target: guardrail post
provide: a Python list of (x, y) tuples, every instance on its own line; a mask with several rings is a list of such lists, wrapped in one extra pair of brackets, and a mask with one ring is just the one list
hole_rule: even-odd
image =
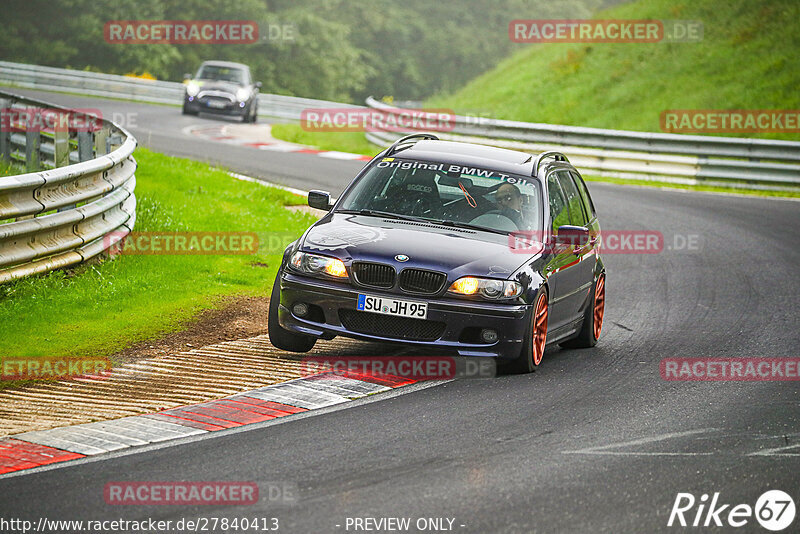
[[(70, 165), (70, 153), (71, 149), (69, 141), (70, 139), (70, 122), (72, 118), (69, 113), (57, 113), (55, 118), (54, 131), (54, 165), (56, 168)], [(67, 211), (75, 208), (76, 204), (71, 204), (58, 209), (58, 212)]]
[(123, 142), (122, 136), (118, 134), (107, 137), (109, 138), (107, 139), (108, 147), (108, 151), (109, 153), (115, 150), (121, 146)]
[(94, 158), (94, 140), (92, 132), (88, 131), (78, 131), (77, 136), (79, 162), (81, 162), (90, 160)]
[(11, 163), (11, 143), (10, 139), (11, 131), (10, 125), (11, 119), (8, 109), (10, 106), (10, 102), (6, 99), (0, 99), (0, 157), (4, 161), (9, 164)]
[(41, 140), (40, 124), (38, 120), (29, 120), (33, 117), (37, 115), (34, 113), (27, 114), (28, 120), (26, 126), (26, 144), (25, 148), (26, 158), (26, 172), (36, 172), (41, 170), (40, 152)]
[(70, 144), (69, 143), (69, 124), (70, 118), (69, 114), (57, 113), (54, 128), (54, 167), (61, 167), (69, 165)]
[[(28, 111), (25, 115), (26, 142), (25, 146), (26, 172), (36, 172), (41, 170), (40, 152), (41, 140), (41, 134), (40, 130), (41, 126), (38, 113)], [(36, 216), (32, 214), (17, 217), (17, 221), (32, 219)], [(28, 108), (29, 111), (35, 108)]]
[(108, 143), (109, 130), (106, 126), (98, 130), (94, 137), (94, 145), (96, 157), (108, 154), (109, 150)]

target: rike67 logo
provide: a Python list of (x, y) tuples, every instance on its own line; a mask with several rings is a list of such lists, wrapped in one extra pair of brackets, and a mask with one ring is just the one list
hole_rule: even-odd
[(692, 493), (678, 493), (674, 502), (668, 521), (667, 526), (698, 527), (720, 527), (725, 526), (737, 528), (750, 524), (753, 518), (764, 528), (771, 531), (782, 531), (791, 525), (795, 518), (796, 510), (794, 501), (788, 494), (780, 490), (770, 490), (760, 496), (753, 507), (748, 504), (740, 504), (736, 505), (724, 504), (720, 501), (720, 492), (715, 492), (709, 503), (709, 494), (703, 494), (698, 500)]

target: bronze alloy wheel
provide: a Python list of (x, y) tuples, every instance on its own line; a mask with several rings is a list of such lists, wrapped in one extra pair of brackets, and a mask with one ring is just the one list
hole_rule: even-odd
[(547, 333), (548, 315), (548, 306), (546, 293), (542, 292), (537, 302), (534, 315), (534, 320), (532, 336), (532, 357), (534, 365), (539, 365), (542, 359), (544, 353)]
[(593, 334), (595, 339), (599, 338), (601, 332), (603, 320), (605, 299), (605, 279), (604, 274), (601, 274), (597, 281), (595, 289), (594, 307), (593, 314)]

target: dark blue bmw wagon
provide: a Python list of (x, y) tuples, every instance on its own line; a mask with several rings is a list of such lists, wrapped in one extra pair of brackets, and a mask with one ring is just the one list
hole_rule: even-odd
[(413, 134), (400, 139), (369, 162), (333, 205), (327, 192), (310, 191), (309, 205), (329, 212), (285, 250), (270, 300), (268, 332), (273, 345), (283, 350), (307, 353), (318, 340), (338, 336), (448, 350), (461, 356), (492, 357), (516, 372), (530, 372), (540, 364), (547, 343), (571, 347), (594, 347), (602, 327), (605, 298), (605, 269), (599, 253), (600, 229), (592, 200), (580, 174), (560, 152), (545, 152), (535, 156), (521, 152), (473, 144), (443, 141), (430, 134)]

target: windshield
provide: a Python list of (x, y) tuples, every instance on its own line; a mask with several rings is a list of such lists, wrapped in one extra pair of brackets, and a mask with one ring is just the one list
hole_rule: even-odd
[(231, 82), (241, 85), (246, 85), (246, 75), (244, 70), (240, 68), (236, 68), (210, 65), (204, 65), (199, 70), (196, 79), (202, 79)]
[(369, 170), (346, 196), (337, 211), (363, 212), (374, 211), (382, 215), (388, 214), (462, 226), (471, 226), (502, 233), (540, 230), (542, 217), (540, 188), (537, 182), (532, 179), (491, 170), (447, 163), (415, 161), (396, 158), (384, 158)]

